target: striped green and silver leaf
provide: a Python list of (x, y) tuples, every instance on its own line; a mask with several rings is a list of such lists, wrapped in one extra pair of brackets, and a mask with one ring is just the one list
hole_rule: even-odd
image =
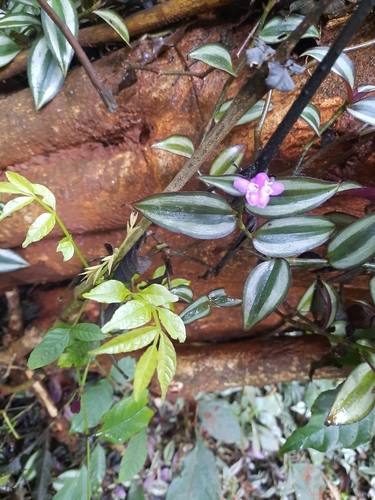
[[(43, 30), (50, 50), (60, 67), (64, 76), (66, 76), (71, 60), (74, 54), (73, 49), (60, 30), (46, 13), (42, 10), (41, 14)], [(76, 10), (72, 0), (46, 0), (49, 5), (67, 26), (76, 38), (78, 34), (78, 19)]]
[(301, 214), (309, 211), (319, 206), (334, 195), (338, 191), (340, 184), (327, 182), (311, 178), (299, 178), (277, 178), (277, 181), (284, 185), (284, 190), (280, 195), (271, 197), (267, 206), (263, 208), (251, 206), (246, 202), (246, 210), (250, 213), (265, 218), (278, 218)]
[(313, 249), (325, 243), (333, 233), (335, 229), (335, 224), (329, 219), (323, 216), (303, 215), (301, 216), (279, 219), (274, 219), (265, 224), (253, 233), (253, 244), (256, 249), (265, 255), (272, 257), (291, 257)]
[(159, 141), (151, 146), (151, 148), (164, 150), (177, 155), (182, 156), (189, 158), (193, 155), (194, 151), (194, 146), (192, 141), (189, 137), (181, 135), (172, 135), (163, 140)]
[(18, 54), (23, 48), (20, 46), (4, 33), (0, 33), (0, 67), (4, 66), (11, 62)]
[(212, 175), (208, 176), (200, 176), (199, 179), (209, 185), (214, 186), (229, 194), (233, 196), (243, 196), (243, 192), (241, 192), (235, 188), (233, 184), (236, 179), (241, 179), (242, 177), (235, 175), (219, 175), (217, 176)]
[(239, 167), (243, 159), (247, 146), (243, 144), (236, 144), (238, 145), (233, 145), (226, 148), (215, 158), (211, 165), (210, 169), (209, 174), (218, 176), (219, 175), (232, 174), (239, 171), (237, 167)]
[(209, 316), (211, 312), (210, 302), (207, 295), (202, 295), (197, 299), (189, 305), (180, 313), (180, 317), (184, 323), (186, 325), (203, 318)]
[(329, 244), (327, 250), (327, 256), (332, 266), (338, 269), (350, 269), (359, 266), (363, 264), (375, 256), (375, 214), (371, 214), (356, 221), (340, 231), (332, 240)]
[(273, 259), (260, 264), (253, 269), (246, 280), (243, 291), (243, 325), (245, 330), (248, 330), (271, 314), (285, 298), (289, 290), (291, 282), (291, 272), (288, 263), (282, 259)]
[[(263, 112), (265, 104), (265, 100), (260, 100), (255, 103), (253, 107), (245, 113), (235, 125), (236, 126), (244, 125), (250, 123), (254, 122), (260, 118)], [(222, 104), (218, 112), (214, 118), (215, 123), (218, 123), (224, 114), (228, 109), (233, 101), (233, 99), (230, 99)], [(269, 109), (270, 112), (273, 108), (273, 105), (271, 103)]]
[(308, 104), (302, 112), (300, 116), (312, 129), (317, 136), (320, 136), (319, 127), (320, 129), (320, 113), (317, 107), (311, 104)]
[[(299, 26), (304, 19), (302, 15), (293, 14), (288, 17), (276, 16), (271, 19), (263, 28), (259, 36), (266, 44), (277, 44), (289, 37), (292, 32)], [(312, 24), (301, 38), (319, 38), (319, 30)]]
[[(355, 67), (353, 63), (349, 57), (342, 53), (339, 56), (334, 64), (331, 69), (335, 73), (344, 79), (350, 85), (351, 89), (354, 89), (356, 72), (355, 71)], [(321, 62), (329, 51), (329, 47), (315, 47), (303, 53), (300, 57), (310, 56)]]
[(94, 10), (93, 13), (99, 16), (111, 26), (125, 42), (125, 43), (129, 45), (130, 38), (128, 30), (126, 25), (121, 16), (112, 10), (106, 9), (102, 9), (98, 10)]
[(60, 67), (53, 56), (49, 48), (45, 37), (41, 37), (35, 41), (31, 48), (28, 60), (28, 67), (27, 71), (29, 84), (37, 111), (54, 98), (61, 88), (64, 82), (64, 77)]
[(189, 58), (199, 60), (207, 64), (212, 67), (219, 69), (228, 73), (233, 76), (237, 76), (233, 68), (231, 56), (228, 50), (222, 46), (218, 44), (205, 44), (195, 49), (189, 53)]
[(40, 20), (35, 16), (31, 14), (20, 12), (22, 13), (11, 13), (1, 18), (0, 19), (0, 29), (6, 29), (25, 28), (31, 26), (40, 26)]
[(375, 124), (375, 97), (369, 97), (360, 100), (352, 104), (348, 107), (346, 109), (347, 112), (354, 117), (364, 122), (374, 126)]

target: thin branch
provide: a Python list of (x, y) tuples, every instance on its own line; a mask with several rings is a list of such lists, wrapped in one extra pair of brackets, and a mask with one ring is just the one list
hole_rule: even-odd
[(60, 18), (52, 8), (48, 4), (45, 0), (36, 0), (40, 6), (57, 26), (73, 49), (76, 55), (86, 72), (91, 82), (99, 94), (99, 95), (110, 113), (114, 113), (118, 107), (110, 89), (106, 87), (100, 79), (93, 67), (87, 56), (69, 28)]

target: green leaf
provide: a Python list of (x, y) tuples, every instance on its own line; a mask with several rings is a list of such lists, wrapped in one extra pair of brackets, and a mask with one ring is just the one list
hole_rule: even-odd
[(58, 252), (61, 251), (63, 255), (63, 261), (65, 262), (69, 260), (73, 257), (74, 253), (74, 246), (73, 244), (71, 235), (70, 235), (61, 239), (58, 244), (56, 251)]
[(120, 465), (119, 476), (117, 482), (122, 483), (126, 481), (131, 481), (135, 475), (139, 473), (145, 463), (147, 456), (147, 431), (144, 429), (131, 438), (126, 448), (125, 454), (122, 458)]
[(0, 33), (0, 68), (6, 65), (12, 61), (23, 48), (20, 46), (4, 33)]
[(242, 162), (247, 146), (242, 144), (236, 144), (238, 145), (233, 145), (226, 148), (217, 156), (211, 165), (210, 169), (209, 174), (218, 176), (238, 172), (238, 169), (232, 164), (235, 163), (239, 167)]
[(166, 500), (220, 500), (221, 488), (218, 471), (216, 467), (215, 457), (212, 451), (205, 447), (202, 439), (198, 437), (196, 447), (183, 459), (182, 466), (182, 472), (172, 480), (167, 493)]
[(253, 245), (259, 252), (272, 257), (289, 257), (300, 254), (317, 247), (326, 242), (333, 233), (335, 229), (334, 223), (329, 219), (323, 216), (303, 215), (281, 219), (275, 219), (265, 224), (253, 234)]
[[(28, 58), (28, 78), (29, 84), (34, 101), (36, 110), (41, 109), (47, 103), (52, 100), (61, 88), (64, 82), (64, 76), (58, 64), (49, 48), (45, 37), (40, 37), (35, 41), (30, 50)], [(55, 209), (54, 205), (52, 208)]]
[(19, 174), (15, 173), (16, 172), (6, 171), (5, 174), (10, 184), (11, 184), (21, 192), (21, 193), (29, 195), (33, 195), (35, 194), (35, 190), (33, 184), (30, 182), (24, 177)]
[(178, 296), (179, 298), (185, 302), (190, 303), (192, 303), (191, 302), (193, 298), (193, 291), (189, 286), (185, 285), (180, 285), (176, 286), (173, 286), (170, 291), (174, 294)]
[(97, 349), (90, 351), (89, 355), (110, 354), (116, 354), (118, 353), (129, 352), (143, 348), (150, 344), (154, 339), (158, 331), (157, 326), (149, 326), (147, 327), (139, 328), (117, 336)]
[(262, 263), (255, 267), (249, 275), (245, 283), (243, 293), (243, 321), (245, 330), (249, 329), (272, 313), (277, 306), (281, 303), (287, 294), (291, 283), (291, 274), (289, 266), (286, 261), (279, 259), (274, 259)]
[(325, 330), (332, 325), (336, 318), (340, 302), (339, 296), (333, 286), (329, 284), (322, 280), (319, 281), (323, 287), (322, 292), (325, 303), (325, 319), (322, 328)]
[[(45, 12), (42, 9), (41, 16), (43, 29), (49, 48), (60, 67), (64, 76), (66, 76), (74, 51), (60, 30)], [(68, 26), (74, 37), (77, 37), (78, 31), (78, 21), (76, 9), (72, 0), (47, 0), (47, 2), (64, 23)]]
[(218, 400), (212, 401), (207, 401), (201, 400), (198, 405), (198, 412), (202, 427), (204, 427), (209, 434), (217, 440), (230, 444), (236, 444), (240, 446), (242, 441), (242, 435), (240, 426), (238, 420), (232, 412), (227, 402)]
[(114, 303), (123, 302), (127, 296), (129, 296), (131, 293), (125, 286), (122, 282), (115, 280), (109, 280), (100, 284), (87, 293), (83, 294), (83, 297), (89, 299), (94, 300), (101, 303)]
[(229, 194), (233, 196), (243, 196), (243, 192), (241, 192), (235, 188), (233, 184), (235, 180), (241, 178), (240, 176), (236, 175), (225, 175), (221, 176), (200, 176), (199, 179), (209, 185), (214, 186)]
[[(252, 108), (246, 112), (243, 116), (235, 125), (236, 126), (244, 125), (255, 121), (259, 119), (262, 115), (264, 108), (265, 104), (265, 100), (258, 100)], [(228, 109), (233, 101), (233, 99), (231, 99), (225, 102), (224, 102), (220, 109), (214, 118), (215, 123), (217, 123)], [(273, 106), (271, 103), (269, 110), (273, 110)]]
[(184, 323), (186, 325), (203, 318), (211, 314), (211, 309), (209, 304), (209, 300), (207, 295), (202, 295), (188, 306), (180, 313), (180, 317)]
[[(267, 44), (277, 44), (289, 37), (292, 32), (299, 26), (304, 19), (305, 16), (293, 14), (287, 18), (280, 16), (273, 17), (264, 27), (261, 31), (259, 37)], [(319, 38), (319, 32), (316, 27), (312, 24), (301, 38)]]
[(112, 409), (107, 412), (104, 417), (104, 424), (100, 431), (100, 437), (114, 444), (121, 444), (131, 438), (142, 430), (147, 428), (149, 422), (153, 415), (153, 411), (146, 406), (148, 403), (147, 391), (144, 391), (140, 396), (138, 401), (135, 400), (133, 395), (120, 401), (114, 405)]
[(21, 13), (10, 13), (1, 18), (0, 19), (0, 29), (6, 29), (25, 28), (29, 26), (40, 26), (40, 20), (35, 16), (28, 13), (25, 12)]
[[(335, 73), (344, 79), (349, 84), (352, 89), (354, 89), (355, 83), (355, 67), (353, 63), (349, 57), (343, 53), (339, 55), (331, 69)], [(324, 59), (330, 48), (328, 47), (315, 47), (303, 53), (300, 57), (309, 56), (313, 57), (320, 62)]]
[(327, 256), (332, 266), (338, 269), (350, 269), (361, 265), (370, 259), (375, 255), (375, 213), (361, 218), (340, 231), (330, 242), (327, 249)]
[(326, 484), (323, 478), (323, 474), (321, 469), (308, 463), (291, 463), (289, 473), (293, 476), (291, 478), (294, 488), (295, 498), (299, 499), (300, 498), (304, 500), (322, 500), (324, 492), (326, 488)]
[(325, 425), (343, 425), (357, 422), (367, 416), (375, 406), (375, 395), (374, 391), (375, 383), (375, 374), (370, 366), (366, 363), (360, 363), (349, 375), (346, 380), (340, 388), (338, 393), (327, 417)]
[(352, 104), (348, 107), (346, 109), (347, 112), (354, 117), (368, 124), (375, 125), (375, 97), (367, 97), (369, 98), (362, 99)]
[(176, 353), (174, 347), (172, 343), (166, 335), (162, 333), (160, 336), (159, 345), (157, 356), (157, 370), (158, 378), (162, 393), (162, 399), (164, 402), (168, 388), (174, 377), (176, 369)]
[(178, 300), (178, 296), (172, 293), (165, 287), (159, 284), (153, 284), (138, 293), (137, 295), (141, 296), (143, 300), (154, 306), (160, 306), (179, 301)]
[(155, 344), (153, 344), (147, 348), (138, 361), (134, 375), (134, 398), (137, 402), (144, 390), (148, 386), (155, 371), (156, 366), (158, 357), (158, 353)]
[(102, 340), (107, 337), (101, 330), (98, 325), (91, 323), (79, 323), (71, 328), (71, 336), (80, 340), (87, 342), (93, 340)]
[(162, 324), (168, 333), (173, 339), (176, 339), (183, 343), (186, 339), (186, 330), (185, 325), (180, 316), (169, 310), (164, 308), (157, 308), (158, 312), (159, 318)]
[(52, 231), (54, 227), (56, 221), (55, 214), (47, 213), (42, 214), (33, 222), (28, 231), (24, 243), (23, 241), (22, 247), (25, 248), (31, 243), (39, 241)]
[(13, 194), (23, 194), (23, 191), (22, 191), (14, 186), (8, 182), (0, 182), (0, 193)]
[[(369, 285), (370, 291), (372, 300), (375, 305), (375, 276), (370, 280)], [(1, 253), (0, 254), (0, 259), (1, 257)], [(1, 249), (0, 251), (1, 252)]]
[(91, 486), (93, 492), (97, 492), (101, 486), (105, 476), (106, 470), (106, 457), (105, 452), (102, 446), (98, 443), (92, 453), (91, 458)]
[(175, 154), (189, 158), (193, 155), (194, 151), (194, 146), (190, 138), (186, 136), (178, 135), (172, 135), (167, 138), (152, 145), (151, 148), (157, 149), (161, 149)]
[(208, 293), (208, 298), (210, 302), (210, 305), (214, 307), (234, 307), (239, 305), (243, 302), (239, 299), (233, 299), (228, 296), (227, 295), (224, 288), (220, 288), (218, 289), (212, 290), (212, 291)]
[(278, 196), (271, 197), (268, 204), (264, 209), (256, 206), (252, 207), (246, 203), (246, 210), (250, 213), (265, 218), (274, 218), (287, 217), (304, 213), (309, 211), (319, 206), (333, 196), (339, 190), (339, 184), (326, 182), (310, 178), (279, 178), (276, 180), (284, 185), (284, 191)]
[(317, 136), (320, 136), (319, 127), (320, 129), (320, 113), (317, 107), (311, 104), (308, 104), (304, 109), (300, 115), (303, 120), (309, 125)]
[(69, 342), (69, 333), (72, 325), (60, 324), (49, 329), (48, 331), (40, 343), (35, 347), (30, 356), (27, 365), (31, 371), (49, 364), (56, 360), (65, 349)]
[(114, 365), (110, 371), (110, 376), (113, 377), (118, 384), (126, 384), (130, 382), (134, 379), (134, 375), (136, 364), (135, 359), (129, 356), (125, 356), (116, 362), (117, 364), (122, 371), (126, 374), (128, 378), (126, 380), (123, 376), (117, 369)]
[(133, 329), (143, 325), (149, 322), (151, 318), (151, 306), (146, 302), (139, 300), (133, 300), (128, 302), (119, 308), (114, 314), (111, 320), (102, 327), (102, 331), (105, 333), (115, 330)]
[(375, 433), (375, 409), (372, 410), (369, 415), (360, 421), (344, 426), (337, 426), (333, 425), (328, 427), (324, 424), (340, 387), (333, 390), (324, 392), (319, 395), (312, 408), (312, 417), (307, 425), (294, 431), (281, 448), (280, 453), (286, 453), (292, 451), (297, 451), (310, 448), (323, 452), (327, 452), (342, 448), (354, 448), (370, 442)]
[(48, 205), (48, 206), (54, 210), (56, 209), (56, 201), (55, 197), (51, 191), (45, 186), (40, 184), (33, 184), (33, 187), (36, 195), (42, 196), (42, 201)]
[(88, 497), (87, 488), (87, 469), (85, 465), (83, 465), (80, 470), (73, 470), (67, 471), (59, 476), (53, 483), (54, 488), (57, 489), (57, 485), (63, 483), (63, 487), (59, 488), (58, 493), (54, 496), (52, 500), (62, 500), (83, 499)]
[(29, 267), (30, 264), (24, 259), (12, 250), (8, 249), (0, 249), (0, 273), (12, 272), (22, 268)]
[(219, 196), (214, 194), (198, 192), (193, 193), (190, 192), (186, 193), (168, 193), (151, 196), (132, 205), (147, 218), (159, 226), (177, 233), (180, 233), (200, 239), (216, 239), (224, 237), (232, 233), (236, 226), (236, 219), (233, 211), (227, 202)]
[(4, 207), (1, 213), (0, 220), (0, 221), (7, 217), (11, 214), (18, 210), (19, 210), (34, 201), (34, 197), (30, 196), (22, 196), (13, 199), (8, 202)]
[(190, 58), (199, 60), (215, 68), (219, 69), (228, 73), (236, 77), (237, 76), (233, 68), (232, 63), (231, 55), (227, 49), (218, 44), (204, 44), (196, 49), (189, 53), (188, 57)]
[(111, 385), (107, 380), (103, 379), (93, 384), (85, 391), (81, 397), (82, 399), (80, 412), (72, 416), (69, 434), (80, 432), (84, 432), (85, 430), (84, 407), (86, 410), (87, 424), (89, 429), (98, 425), (102, 420), (102, 418), (108, 411), (112, 404), (113, 398), (113, 389)]
[(72, 366), (79, 368), (86, 365), (89, 361), (89, 357), (88, 353), (93, 347), (93, 341), (78, 341), (71, 340), (65, 350), (58, 359), (57, 363), (60, 368), (69, 368)]
[(129, 42), (130, 39), (128, 30), (126, 25), (120, 15), (115, 12), (111, 10), (103, 9), (98, 10), (94, 10), (93, 13), (99, 16), (111, 26), (126, 43), (126, 44), (130, 45)]

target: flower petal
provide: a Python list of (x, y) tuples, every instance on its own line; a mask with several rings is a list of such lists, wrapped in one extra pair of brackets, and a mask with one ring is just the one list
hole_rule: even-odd
[(241, 192), (245, 194), (247, 192), (250, 182), (250, 181), (244, 178), (238, 178), (234, 180), (233, 186)]
[(260, 192), (248, 192), (246, 195), (246, 199), (249, 205), (252, 206), (259, 206), (258, 201), (259, 203)]
[(262, 208), (266, 207), (269, 201), (270, 197), (268, 193), (263, 190), (258, 193), (258, 199), (257, 206), (261, 208)]
[(270, 182), (268, 181), (270, 180), (267, 174), (263, 172), (259, 172), (250, 182), (251, 182), (258, 185), (261, 190), (265, 185), (266, 182)]
[(284, 190), (284, 186), (282, 183), (274, 181), (274, 182), (271, 183), (270, 186), (272, 190), (271, 196), (275, 196), (281, 194)]

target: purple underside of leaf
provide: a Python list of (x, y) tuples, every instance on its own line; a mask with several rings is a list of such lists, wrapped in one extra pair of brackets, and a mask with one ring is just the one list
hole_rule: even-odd
[(337, 195), (349, 195), (358, 197), (370, 200), (371, 201), (375, 201), (375, 188), (367, 187), (363, 187), (365, 188), (356, 188), (350, 189), (343, 191), (337, 193)]

